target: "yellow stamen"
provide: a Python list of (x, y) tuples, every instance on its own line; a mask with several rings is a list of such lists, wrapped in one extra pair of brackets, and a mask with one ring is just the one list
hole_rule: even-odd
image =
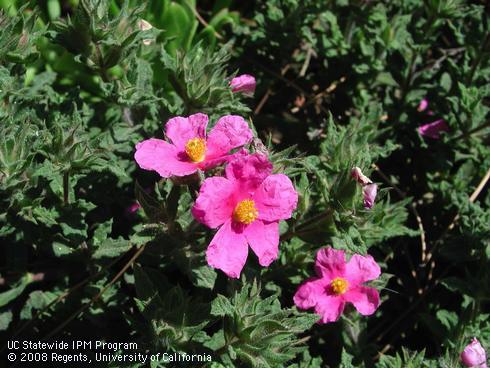
[(334, 294), (339, 295), (343, 294), (347, 291), (349, 284), (347, 280), (343, 278), (338, 277), (333, 280), (332, 281), (330, 285), (331, 289)]
[(258, 216), (258, 211), (255, 207), (255, 204), (253, 200), (244, 200), (239, 202), (234, 211), (233, 216), (235, 221), (245, 224), (249, 224), (256, 220)]
[(203, 161), (205, 157), (206, 149), (206, 142), (204, 139), (200, 138), (193, 138), (188, 141), (185, 146), (185, 151), (188, 156), (192, 161), (197, 163)]

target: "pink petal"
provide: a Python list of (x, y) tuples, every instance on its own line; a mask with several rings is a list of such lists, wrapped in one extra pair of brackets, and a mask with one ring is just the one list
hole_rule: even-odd
[(260, 265), (266, 267), (270, 265), (273, 261), (277, 259), (279, 250), (278, 251), (279, 239), (279, 225), (277, 222), (267, 223), (257, 220), (250, 224), (244, 229), (244, 233), (251, 248), (258, 257)]
[(324, 323), (334, 322), (338, 320), (344, 309), (345, 303), (341, 297), (335, 296), (329, 296), (325, 294), (319, 296), (318, 301), (315, 307), (315, 312), (322, 316), (319, 322)]
[(363, 186), (367, 185), (372, 183), (372, 182), (368, 177), (364, 175), (359, 167), (353, 167), (351, 171), (351, 175), (357, 182)]
[(250, 75), (244, 74), (231, 79), (230, 86), (232, 88), (232, 92), (243, 92), (247, 94), (253, 94), (255, 91), (256, 85), (256, 81), (254, 77)]
[(378, 307), (380, 302), (379, 299), (379, 294), (377, 290), (373, 288), (362, 286), (347, 290), (348, 291), (343, 295), (343, 299), (348, 302), (352, 303), (359, 313), (363, 315), (370, 315), (374, 313)]
[(379, 266), (371, 255), (362, 256), (355, 253), (350, 259), (345, 266), (345, 276), (349, 282), (350, 285), (355, 286), (359, 285), (362, 283), (376, 279), (380, 276), (381, 270)]
[(337, 277), (343, 277), (345, 270), (345, 255), (343, 250), (337, 250), (333, 248), (329, 247), (320, 249), (317, 253), (316, 259), (315, 268), (317, 275), (328, 280), (328, 281), (333, 279)]
[(369, 184), (363, 187), (363, 203), (365, 208), (367, 209), (371, 209), (374, 205), (375, 200), (377, 195), (377, 184)]
[(434, 122), (423, 125), (418, 128), (418, 132), (423, 136), (428, 137), (434, 139), (439, 139), (440, 137), (440, 133), (449, 131), (449, 128), (447, 124), (443, 119), (441, 119), (434, 121)]
[(473, 338), (470, 344), (466, 346), (460, 356), (462, 361), (465, 366), (469, 367), (473, 367), (486, 368), (486, 353), (484, 349), (480, 343), (476, 338)]
[(200, 188), (199, 194), (192, 209), (192, 213), (196, 220), (206, 225), (211, 228), (215, 228), (232, 218), (233, 211), (235, 206), (234, 195), (235, 188), (232, 182), (222, 177), (211, 177), (206, 179)]
[(256, 207), (259, 213), (259, 218), (268, 221), (275, 221), (289, 219), (297, 205), (298, 195), (290, 179), (285, 174), (276, 174), (269, 176), (264, 180), (255, 193), (253, 199), (256, 203)]
[(324, 280), (317, 278), (311, 278), (306, 281), (299, 287), (294, 296), (293, 299), (296, 306), (301, 309), (308, 309), (313, 307), (317, 305), (318, 300), (325, 292), (325, 284)]
[(141, 207), (141, 205), (137, 202), (135, 202), (133, 203), (125, 209), (125, 215), (127, 216), (132, 215), (138, 211)]
[(421, 112), (427, 109), (429, 103), (427, 99), (425, 98), (421, 100), (418, 106), (417, 110), (420, 112)]
[(231, 220), (224, 223), (218, 231), (207, 248), (206, 255), (207, 261), (210, 266), (221, 270), (231, 278), (239, 278), (241, 272), (247, 259), (248, 251), (247, 241), (243, 233), (238, 233), (233, 230)]
[(233, 149), (243, 146), (251, 142), (253, 138), (253, 134), (246, 121), (242, 117), (233, 115), (227, 115), (220, 118), (214, 127), (210, 132), (207, 141), (207, 157), (214, 158), (226, 155)]
[(206, 129), (208, 122), (208, 116), (201, 113), (197, 113), (186, 117), (174, 117), (167, 122), (165, 128), (165, 134), (180, 151), (184, 151), (186, 143), (191, 139), (196, 138), (206, 138)]
[(149, 170), (153, 170), (159, 173), (163, 177), (167, 178), (171, 176), (183, 176), (191, 174), (197, 171), (197, 167), (194, 163), (183, 161), (179, 158), (179, 152), (176, 147), (163, 140), (153, 138), (141, 142), (136, 145), (135, 160), (142, 169)]
[(229, 162), (225, 169), (227, 178), (240, 184), (242, 194), (247, 194), (255, 191), (258, 187), (272, 171), (272, 164), (265, 155), (257, 153), (251, 155), (249, 154), (242, 153), (235, 156), (233, 160)]

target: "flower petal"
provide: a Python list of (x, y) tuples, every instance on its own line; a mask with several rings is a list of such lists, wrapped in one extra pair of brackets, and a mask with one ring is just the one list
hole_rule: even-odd
[(440, 133), (449, 131), (449, 128), (447, 124), (443, 119), (441, 119), (434, 121), (434, 122), (423, 125), (418, 128), (418, 132), (423, 136), (428, 137), (434, 139), (439, 139), (440, 137)]
[(208, 116), (201, 113), (197, 113), (186, 117), (175, 117), (167, 121), (165, 128), (165, 134), (180, 151), (184, 151), (186, 143), (191, 139), (196, 138), (206, 138), (206, 129), (208, 122)]
[(247, 259), (248, 251), (247, 241), (243, 233), (237, 233), (232, 229), (231, 220), (224, 223), (224, 224), (215, 235), (208, 247), (206, 253), (207, 262), (211, 267), (219, 269), (232, 278), (239, 278), (242, 269)]
[(242, 117), (233, 115), (227, 115), (220, 118), (210, 132), (207, 141), (207, 158), (214, 158), (226, 155), (233, 149), (247, 144), (251, 142), (253, 137), (253, 134), (246, 121)]
[(317, 253), (315, 267), (316, 272), (319, 277), (325, 278), (329, 281), (337, 277), (343, 277), (345, 270), (345, 255), (343, 250), (337, 250), (333, 248), (329, 247), (320, 249)]
[(260, 265), (265, 266), (269, 266), (273, 261), (277, 259), (279, 250), (278, 251), (279, 239), (279, 225), (277, 222), (265, 223), (259, 220), (256, 220), (250, 224), (244, 229), (244, 233), (251, 248), (258, 257)]
[(319, 296), (317, 303), (315, 307), (315, 312), (321, 316), (321, 320), (319, 322), (323, 323), (334, 322), (338, 320), (344, 309), (345, 303), (341, 297), (335, 296), (330, 296), (323, 294)]
[(374, 205), (375, 200), (377, 195), (377, 184), (369, 184), (363, 187), (363, 203), (365, 208), (367, 209), (371, 209)]
[(428, 99), (424, 98), (420, 101), (420, 102), (417, 108), (418, 111), (421, 112), (422, 112), (428, 108), (429, 103)]
[(345, 267), (345, 276), (351, 285), (358, 285), (362, 283), (376, 279), (380, 276), (381, 270), (379, 266), (371, 255), (362, 256), (355, 253), (347, 263)]
[(235, 203), (234, 198), (234, 194), (235, 188), (232, 182), (223, 177), (210, 177), (205, 180), (200, 189), (199, 194), (192, 209), (193, 216), (200, 222), (211, 228), (215, 228), (232, 218)]
[(361, 286), (347, 291), (343, 296), (344, 300), (348, 302), (352, 303), (359, 313), (363, 315), (370, 315), (374, 313), (378, 307), (380, 302), (379, 298), (379, 294), (377, 290), (370, 287)]
[(171, 176), (183, 176), (191, 174), (197, 171), (197, 166), (193, 163), (180, 160), (178, 149), (174, 146), (163, 140), (153, 138), (141, 142), (136, 145), (136, 151), (134, 156), (136, 161), (141, 168), (147, 170), (153, 170), (159, 173), (163, 177), (167, 178)]
[(258, 187), (272, 171), (272, 164), (265, 155), (257, 153), (253, 154), (249, 154), (245, 152), (241, 152), (240, 154), (235, 155), (235, 157), (226, 167), (226, 177), (230, 180), (235, 181), (240, 187), (241, 194), (248, 195), (255, 191)]
[(253, 198), (256, 204), (257, 209), (259, 213), (259, 219), (270, 221), (284, 220), (290, 218), (297, 205), (298, 195), (290, 179), (285, 174), (276, 174), (269, 176), (264, 180), (255, 193)]
[(310, 278), (300, 285), (293, 298), (295, 304), (298, 308), (303, 309), (308, 309), (313, 307), (317, 305), (318, 300), (325, 292), (325, 284), (324, 280), (317, 278)]

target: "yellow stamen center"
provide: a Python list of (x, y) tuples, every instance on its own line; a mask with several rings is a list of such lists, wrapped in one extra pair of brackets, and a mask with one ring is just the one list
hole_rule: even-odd
[(333, 280), (332, 281), (330, 285), (331, 289), (334, 294), (339, 295), (343, 294), (347, 291), (349, 284), (347, 280), (343, 278), (338, 277)]
[(204, 139), (200, 138), (193, 138), (188, 141), (185, 146), (185, 151), (188, 156), (192, 161), (197, 163), (203, 161), (205, 157), (206, 149), (206, 142)]
[(249, 224), (256, 220), (258, 216), (258, 211), (255, 207), (255, 204), (253, 200), (244, 200), (239, 202), (234, 211), (233, 216), (235, 221), (245, 224)]

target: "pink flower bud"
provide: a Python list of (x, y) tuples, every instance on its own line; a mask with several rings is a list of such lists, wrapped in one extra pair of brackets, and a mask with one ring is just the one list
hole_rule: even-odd
[(461, 360), (466, 367), (487, 368), (486, 361), (486, 353), (484, 349), (480, 343), (476, 338), (473, 338), (470, 344), (466, 346), (461, 354)]
[(368, 184), (363, 187), (364, 207), (367, 209), (371, 209), (374, 205), (377, 193), (377, 185), (375, 184)]
[[(139, 19), (137, 23), (138, 28), (142, 31), (146, 31), (152, 29), (153, 27), (150, 23), (142, 19)], [(144, 45), (150, 45), (153, 41), (154, 40), (148, 39), (144, 39), (143, 42)]]
[(417, 110), (420, 112), (422, 112), (427, 109), (428, 105), (429, 104), (427, 99), (425, 98), (421, 100), (418, 106)]
[(137, 202), (135, 202), (133, 203), (125, 209), (125, 212), (126, 216), (130, 216), (136, 213), (141, 207), (141, 205)]
[(247, 95), (253, 95), (255, 91), (256, 85), (256, 81), (254, 77), (250, 75), (244, 74), (239, 76), (232, 79), (230, 83), (230, 87), (232, 88), (232, 92), (236, 93), (237, 92), (242, 92)]
[(368, 185), (366, 184), (371, 184), (372, 182), (369, 178), (364, 175), (359, 167), (354, 167), (353, 169), (352, 167), (351, 175), (357, 182), (363, 186)]
[(434, 121), (434, 122), (423, 125), (418, 128), (418, 132), (423, 136), (428, 137), (434, 139), (439, 139), (440, 137), (440, 132), (445, 132), (449, 131), (449, 128), (447, 124), (443, 119), (441, 119)]

